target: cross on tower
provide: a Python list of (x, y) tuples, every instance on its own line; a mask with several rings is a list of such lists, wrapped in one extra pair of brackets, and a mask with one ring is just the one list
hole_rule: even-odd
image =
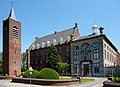
[(13, 8), (13, 0), (11, 3), (11, 4)]

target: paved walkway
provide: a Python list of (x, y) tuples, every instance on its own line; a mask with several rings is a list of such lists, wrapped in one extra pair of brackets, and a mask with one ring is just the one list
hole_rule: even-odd
[(81, 83), (79, 85), (71, 86), (69, 87), (103, 87), (103, 84), (102, 83), (106, 80), (108, 79), (106, 78), (101, 78), (95, 77), (97, 78), (90, 77), (94, 79), (95, 79), (95, 80), (91, 82)]
[[(54, 86), (49, 86), (35, 85), (26, 84), (18, 83), (11, 83), (11, 80), (0, 80), (0, 87), (56, 87)], [(108, 79), (104, 78), (95, 78), (94, 77), (95, 81), (85, 83), (81, 83), (76, 85), (66, 86), (61, 86), (64, 87), (102, 87), (102, 82)], [(92, 77), (91, 76), (91, 78), (92, 78)], [(58, 86), (57, 85), (57, 87), (58, 87)]]

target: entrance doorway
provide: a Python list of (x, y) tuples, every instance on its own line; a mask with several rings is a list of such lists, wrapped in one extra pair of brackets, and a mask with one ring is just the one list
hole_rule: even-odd
[(84, 75), (85, 77), (89, 75), (89, 64), (84, 64)]
[(17, 76), (17, 72), (18, 71), (14, 70), (14, 76)]

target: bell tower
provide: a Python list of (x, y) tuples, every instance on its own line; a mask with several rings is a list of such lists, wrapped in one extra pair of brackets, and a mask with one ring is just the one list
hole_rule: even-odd
[(3, 20), (3, 70), (4, 74), (8, 74), (10, 76), (15, 76), (21, 74), (21, 23), (16, 19), (14, 11), (13, 6), (12, 6), (9, 16), (6, 20)]

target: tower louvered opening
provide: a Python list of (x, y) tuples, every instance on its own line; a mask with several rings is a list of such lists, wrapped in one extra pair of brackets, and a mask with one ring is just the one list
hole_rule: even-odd
[(13, 36), (14, 38), (18, 38), (18, 29), (15, 25), (13, 28)]

